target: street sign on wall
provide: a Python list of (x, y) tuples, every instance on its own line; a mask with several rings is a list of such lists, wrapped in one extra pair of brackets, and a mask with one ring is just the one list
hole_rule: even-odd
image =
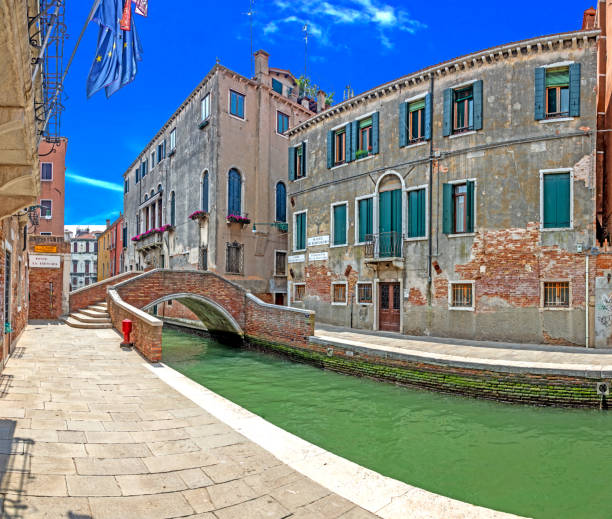
[(35, 245), (34, 248), (34, 252), (41, 253), (57, 253), (57, 246), (55, 245)]
[(61, 260), (61, 256), (57, 255), (29, 254), (29, 264), (30, 268), (60, 268)]

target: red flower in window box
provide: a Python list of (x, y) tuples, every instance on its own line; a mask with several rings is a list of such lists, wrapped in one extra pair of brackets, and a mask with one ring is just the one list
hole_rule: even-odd
[(229, 214), (226, 219), (228, 223), (239, 223), (244, 225), (249, 224), (250, 224), (251, 220), (247, 217), (244, 217), (240, 215), (233, 214)]

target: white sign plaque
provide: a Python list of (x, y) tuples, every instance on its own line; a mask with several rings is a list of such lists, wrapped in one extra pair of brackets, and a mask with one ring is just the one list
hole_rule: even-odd
[(293, 263), (304, 262), (305, 260), (305, 255), (303, 254), (299, 254), (301, 255), (296, 255), (288, 256), (288, 263)]
[(61, 256), (56, 255), (29, 254), (29, 264), (30, 268), (60, 268)]
[(320, 236), (316, 236), (308, 238), (307, 243), (308, 246), (313, 246), (330, 244), (329, 243), (330, 238), (329, 235), (324, 235)]
[(310, 253), (309, 256), (309, 261), (324, 261), (328, 260), (328, 252), (320, 252), (318, 253)]

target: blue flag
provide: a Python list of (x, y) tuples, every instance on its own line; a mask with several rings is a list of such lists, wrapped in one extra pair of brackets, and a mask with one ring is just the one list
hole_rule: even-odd
[(108, 97), (133, 80), (136, 74), (136, 62), (141, 60), (142, 50), (133, 19), (131, 21), (131, 31), (124, 31), (119, 27), (122, 15), (122, 0), (102, 0), (91, 19), (100, 26), (96, 52), (87, 81), (87, 97), (89, 98), (104, 87)]

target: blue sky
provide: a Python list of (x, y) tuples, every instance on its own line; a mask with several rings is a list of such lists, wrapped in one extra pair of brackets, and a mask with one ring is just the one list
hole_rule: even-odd
[[(222, 64), (245, 75), (250, 75), (249, 0), (212, 1), (202, 0), (149, 1), (149, 18), (137, 16), (136, 21), (144, 52), (135, 81), (108, 99), (101, 91), (87, 101), (85, 93), (86, 80), (95, 50), (97, 26), (90, 24), (78, 50), (65, 84), (66, 98), (61, 131), (68, 139), (65, 224), (102, 224), (106, 218), (115, 219), (122, 208), (122, 174), (144, 146), (210, 69), (218, 58)], [(403, 2), (392, 0), (310, 0), (306, 2), (283, 0), (254, 0), (254, 48), (269, 51), (271, 66), (290, 69), (297, 76), (304, 71), (304, 45), (302, 27), (307, 22), (310, 28), (308, 74), (323, 90), (335, 92), (335, 101), (341, 100), (344, 87), (350, 84), (356, 93), (432, 64), (495, 45), (536, 36), (580, 29), (584, 9), (596, 4), (593, 0), (559, 0), (552, 9), (550, 0), (517, 0), (507, 3), (478, 0), (455, 1)], [(70, 37), (66, 42), (64, 56), (69, 57), (93, 0), (67, 1), (66, 20)]]

